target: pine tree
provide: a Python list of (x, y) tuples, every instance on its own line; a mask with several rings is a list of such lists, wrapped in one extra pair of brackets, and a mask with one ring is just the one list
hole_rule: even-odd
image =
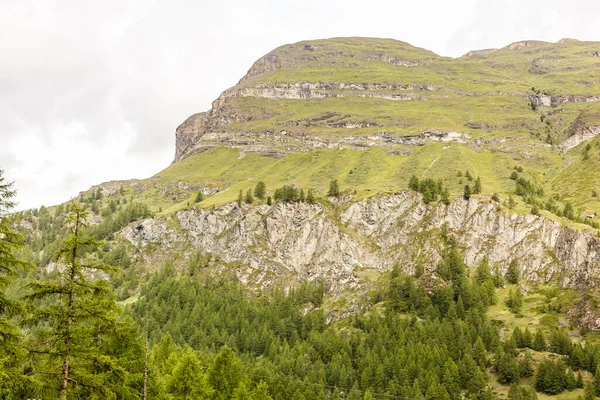
[(542, 330), (538, 329), (536, 332), (532, 346), (532, 349), (536, 351), (542, 352), (547, 350), (547, 343), (545, 337)]
[(518, 283), (520, 275), (519, 270), (518, 263), (516, 259), (513, 259), (510, 263), (507, 272), (506, 278), (508, 283), (513, 284), (514, 284)]
[(198, 191), (195, 198), (194, 202), (197, 203), (202, 202), (204, 199), (204, 193), (203, 195), (202, 191)]
[(262, 200), (265, 198), (266, 192), (266, 185), (264, 182), (260, 181), (259, 181), (255, 187), (254, 192), (254, 197), (255, 197), (260, 200)]
[(225, 400), (230, 398), (233, 394), (240, 382), (242, 377), (240, 364), (233, 352), (228, 346), (223, 346), (214, 361), (208, 373), (209, 378), (209, 382), (215, 391), (215, 400)]
[[(131, 371), (124, 367), (120, 354), (115, 354), (115, 346), (122, 352), (139, 347), (139, 343), (128, 342), (135, 340), (128, 332), (125, 336), (122, 324), (117, 320), (118, 310), (106, 280), (95, 277), (109, 272), (114, 269), (85, 255), (99, 248), (100, 242), (85, 235), (87, 214), (78, 203), (72, 202), (66, 223), (71, 235), (62, 244), (55, 257), (57, 268), (46, 279), (28, 284), (30, 292), (27, 298), (41, 305), (33, 310), (33, 323), (46, 322), (36, 328), (37, 337), (31, 347), (35, 353), (47, 355), (48, 360), (45, 370), (39, 372), (48, 377), (44, 385), (48, 388), (59, 387), (58, 397), (62, 400), (72, 397), (77, 389), (77, 396), (88, 397), (96, 396), (113, 397), (128, 380)], [(120, 379), (112, 383), (111, 379)]]
[(416, 175), (412, 175), (409, 181), (409, 187), (410, 189), (415, 191), (419, 191), (419, 180)]
[(337, 179), (334, 179), (330, 181), (329, 190), (327, 195), (330, 197), (339, 197), (340, 195), (340, 190), (339, 185)]
[(241, 190), (240, 189), (238, 196), (237, 202), (238, 206), (242, 207), (241, 206), (243, 202), (244, 200), (244, 198), (243, 191)]
[(251, 189), (248, 189), (246, 194), (245, 199), (244, 199), (247, 204), (252, 204), (254, 201), (254, 197), (253, 197)]
[(174, 398), (187, 400), (204, 399), (208, 399), (214, 392), (208, 383), (207, 377), (203, 372), (199, 361), (191, 349), (187, 347), (178, 357), (177, 363), (173, 369), (173, 373), (169, 377), (167, 385), (167, 390)]
[(478, 177), (477, 178), (475, 181), (473, 193), (476, 194), (480, 194), (482, 190), (481, 179), (482, 178)]
[(596, 368), (596, 370), (593, 379), (593, 384), (596, 396), (600, 396), (600, 362)]
[(264, 381), (260, 381), (258, 385), (253, 389), (251, 396), (252, 400), (272, 400), (272, 398), (269, 394), (267, 385)]
[(309, 204), (314, 204), (316, 200), (315, 199), (314, 194), (314, 190), (311, 188), (309, 188), (307, 193), (306, 202)]
[(470, 185), (466, 184), (464, 188), (464, 195), (463, 195), (466, 200), (470, 199), (472, 192)]
[(21, 314), (22, 308), (18, 302), (8, 297), (6, 289), (19, 270), (24, 268), (28, 265), (16, 257), (14, 251), (23, 246), (23, 238), (11, 228), (6, 218), (7, 214), (12, 210), (15, 204), (12, 200), (17, 193), (12, 188), (13, 183), (5, 180), (2, 169), (0, 171), (0, 398), (5, 390), (9, 392), (13, 391), (27, 381), (20, 366), (20, 361), (25, 355), (21, 347), (22, 334), (20, 329), (11, 322), (11, 318)]

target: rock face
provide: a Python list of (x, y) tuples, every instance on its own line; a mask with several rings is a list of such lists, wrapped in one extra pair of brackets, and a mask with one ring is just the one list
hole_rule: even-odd
[(211, 253), (228, 263), (238, 263), (273, 276), (294, 275), (299, 280), (324, 279), (333, 295), (354, 287), (360, 282), (360, 272), (365, 270), (386, 271), (396, 263), (409, 273), (414, 272), (414, 259), (424, 259), (426, 272), (434, 272), (443, 248), (442, 231), (454, 235), (462, 249), (467, 265), (477, 265), (485, 255), (504, 272), (511, 259), (518, 259), (523, 278), (535, 282), (555, 282), (565, 287), (594, 286), (600, 273), (600, 241), (588, 233), (567, 228), (542, 216), (510, 214), (504, 211), (498, 211), (495, 204), (481, 199), (457, 199), (449, 205), (429, 205), (422, 203), (421, 196), (406, 190), (392, 195), (378, 195), (363, 200), (341, 204), (334, 208), (302, 203), (248, 206), (226, 205), (215, 210), (190, 209), (177, 212), (175, 218), (180, 226), (176, 229), (167, 227), (166, 221), (158, 219), (132, 225), (122, 231), (122, 237), (135, 244), (156, 243), (165, 251), (178, 244), (184, 244), (204, 253)]
[[(257, 60), (237, 85), (223, 92), (208, 111), (192, 115), (176, 129), (176, 161), (217, 146), (227, 146), (268, 156), (281, 157), (299, 151), (307, 151), (316, 147), (363, 149), (374, 146), (389, 146), (388, 151), (399, 151), (398, 145), (410, 146), (421, 145), (437, 137), (424, 135), (428, 130), (453, 132), (459, 127), (464, 127), (463, 138), (483, 124), (497, 137), (513, 138), (516, 131), (527, 136), (546, 137), (545, 126), (536, 116), (523, 118), (530, 102), (561, 115), (561, 122), (567, 128), (572, 121), (562, 120), (572, 114), (560, 113), (567, 103), (582, 103), (577, 107), (584, 109), (586, 103), (600, 101), (596, 91), (597, 43), (572, 41), (553, 43), (534, 41), (516, 42), (502, 49), (473, 51), (458, 59), (449, 59), (399, 41), (367, 38), (336, 38), (291, 44), (280, 47)], [(531, 88), (538, 81), (524, 82), (518, 70), (529, 71), (532, 77), (544, 74), (544, 93)], [(562, 73), (571, 74), (575, 68), (578, 73), (578, 85), (565, 84), (571, 80), (562, 78)], [(571, 147), (574, 139), (561, 147), (566, 150)], [(566, 138), (565, 132), (555, 132), (557, 137)], [(470, 116), (478, 116), (478, 121), (471, 121)], [(429, 118), (433, 110), (437, 118)], [(513, 58), (506, 63), (506, 54)]]

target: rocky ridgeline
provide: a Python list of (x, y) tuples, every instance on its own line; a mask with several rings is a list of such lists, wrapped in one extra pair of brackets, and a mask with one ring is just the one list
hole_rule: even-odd
[(455, 200), (447, 206), (442, 204), (428, 205), (420, 201), (422, 196), (405, 190), (392, 195), (377, 195), (367, 199), (325, 207), (321, 204), (279, 203), (272, 206), (263, 205), (239, 206), (234, 203), (211, 210), (196, 208), (179, 211), (175, 216), (159, 217), (131, 225), (121, 232), (122, 237), (131, 243), (143, 246), (150, 244), (162, 254), (184, 250), (189, 254), (195, 251), (213, 254), (226, 263), (236, 263), (235, 271), (242, 281), (267, 286), (278, 276), (292, 276), (299, 281), (323, 278), (333, 296), (361, 285), (361, 271), (387, 271), (396, 263), (408, 273), (414, 273), (416, 258), (424, 260), (426, 274), (433, 274), (443, 251), (442, 233), (454, 235), (462, 249), (466, 263), (471, 266), (479, 264), (485, 255), (504, 272), (512, 259), (518, 259), (523, 279), (535, 282), (555, 282), (564, 287), (595, 286), (600, 275), (600, 241), (590, 233), (565, 227), (542, 216), (513, 214), (498, 210), (495, 203), (476, 198)]
[[(469, 121), (457, 119), (456, 99), (479, 98), (486, 100), (474, 103), (474, 109), (491, 108), (483, 114), (498, 116), (498, 120), (477, 121), (491, 126), (513, 125), (508, 129), (501, 130), (500, 135), (510, 136), (510, 131), (524, 127), (534, 133), (543, 128), (531, 126), (522, 116), (529, 104), (556, 109), (550, 112), (563, 118), (560, 107), (566, 103), (586, 103), (600, 101), (598, 94), (575, 94), (581, 89), (562, 85), (561, 94), (553, 95), (533, 90), (519, 77), (510, 77), (520, 67), (532, 76), (554, 74), (543, 89), (552, 89), (553, 84), (560, 84), (560, 73), (570, 74), (577, 70), (594, 71), (596, 64), (569, 62), (571, 56), (559, 55), (555, 52), (575, 46), (585, 46), (584, 42), (568, 40), (553, 44), (537, 41), (516, 42), (504, 48), (469, 52), (462, 58), (451, 60), (397, 41), (357, 38), (340, 38), (328, 40), (305, 42), (282, 46), (257, 60), (236, 86), (223, 92), (208, 111), (192, 115), (177, 128), (175, 161), (217, 146), (228, 146), (263, 155), (279, 157), (298, 151), (305, 151), (315, 148), (345, 148), (360, 149), (389, 144), (420, 145), (438, 136), (425, 135), (415, 142), (414, 137), (426, 130), (454, 130), (456, 126), (464, 126), (463, 136), (469, 133)], [(342, 114), (332, 120), (321, 117), (339, 112), (333, 103), (319, 103), (314, 115), (294, 119), (294, 112), (272, 102), (287, 100), (342, 99), (360, 99), (361, 115)], [(568, 138), (559, 148), (566, 151), (597, 134), (597, 126), (583, 126), (563, 132), (572, 121), (560, 121), (566, 125), (554, 137), (556, 145)], [(403, 102), (415, 112), (405, 117), (376, 118), (381, 116), (375, 105), (364, 103), (364, 98)], [(422, 126), (414, 131), (403, 129), (420, 123), (419, 119), (427, 109), (427, 102), (445, 99), (455, 102), (440, 111), (439, 105), (434, 111), (440, 114), (440, 126)], [(292, 68), (310, 70), (315, 66), (323, 72), (323, 79), (308, 80), (294, 76)], [(372, 82), (377, 71), (369, 71), (370, 62), (387, 63), (377, 84)], [(501, 77), (482, 79), (490, 65), (494, 69), (507, 70)], [(371, 133), (377, 129), (392, 136), (394, 140), (379, 139)], [(275, 74), (281, 68), (288, 68), (289, 81)], [(581, 57), (595, 58), (597, 50), (576, 53)], [(582, 85), (595, 85), (593, 74), (581, 81)], [(409, 136), (407, 141), (393, 133), (400, 130)], [(373, 118), (368, 119), (368, 107), (374, 107)], [(500, 106), (500, 115), (495, 104), (504, 102), (511, 106)], [(516, 57), (507, 61), (503, 58), (508, 52)], [(399, 71), (397, 79), (387, 68)], [(512, 82), (505, 91), (500, 89), (508, 82)], [(264, 98), (272, 101), (264, 107)], [(239, 103), (255, 105), (248, 108)]]

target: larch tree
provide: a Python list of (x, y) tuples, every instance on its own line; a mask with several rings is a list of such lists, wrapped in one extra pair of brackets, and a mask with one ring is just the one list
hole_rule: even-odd
[(12, 229), (8, 221), (7, 217), (15, 205), (13, 199), (16, 194), (12, 187), (13, 183), (8, 181), (2, 176), (4, 171), (0, 170), (0, 398), (4, 391), (14, 391), (28, 380), (24, 375), (20, 363), (25, 353), (21, 345), (22, 337), (21, 330), (12, 322), (12, 318), (21, 313), (22, 309), (18, 300), (9, 295), (7, 289), (19, 270), (29, 265), (18, 259), (14, 251), (23, 245), (22, 237)]
[(34, 326), (35, 337), (30, 346), (30, 352), (36, 356), (36, 374), (46, 378), (43, 384), (46, 396), (52, 393), (62, 400), (76, 396), (91, 398), (112, 398), (116, 396), (130, 396), (134, 394), (135, 375), (130, 372), (140, 368), (142, 347), (136, 331), (123, 325), (118, 318), (118, 309), (105, 277), (114, 268), (96, 261), (91, 255), (101, 243), (85, 234), (88, 213), (73, 201), (66, 223), (70, 231), (69, 237), (65, 239), (54, 258), (55, 268), (42, 279), (28, 284), (30, 292), (27, 296), (33, 304), (31, 322)]

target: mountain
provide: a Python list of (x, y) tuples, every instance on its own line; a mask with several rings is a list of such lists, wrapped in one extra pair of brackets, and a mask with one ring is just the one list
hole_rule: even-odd
[[(362, 38), (338, 38), (285, 45), (258, 59), (236, 86), (223, 92), (209, 111), (193, 115), (177, 128), (175, 162), (149, 180), (105, 183), (81, 195), (88, 201), (100, 190), (105, 202), (112, 198), (142, 202), (157, 216), (128, 227), (118, 236), (126, 246), (153, 244), (144, 254), (142, 265), (149, 270), (170, 259), (183, 265), (196, 249), (222, 261), (246, 266), (235, 272), (247, 284), (265, 285), (325, 278), (333, 293), (361, 281), (366, 270), (378, 274), (399, 263), (413, 272), (417, 258), (428, 272), (434, 271), (442, 253), (440, 231), (447, 228), (457, 236), (468, 265), (477, 265), (485, 256), (504, 272), (513, 258), (518, 257), (523, 276), (532, 282), (554, 282), (567, 287), (595, 286), (600, 266), (600, 243), (597, 239), (600, 182), (598, 177), (600, 117), (600, 85), (597, 81), (600, 43), (561, 39), (558, 43), (521, 41), (500, 49), (470, 52), (457, 59), (446, 58), (400, 41)], [(312, 204), (280, 201), (249, 204), (238, 201), (259, 182), (265, 182), (270, 197), (285, 184), (313, 191), (319, 200)], [(409, 183), (412, 176), (422, 182), (433, 181), (447, 192), (447, 201)], [(340, 198), (327, 197), (328, 184), (335, 178), (344, 192)], [(478, 179), (480, 188), (468, 199), (464, 198), (465, 184), (474, 189)], [(196, 203), (198, 191), (204, 198)]]
[[(136, 376), (120, 387), (107, 373), (104, 386), (126, 398), (141, 398), (141, 386), (156, 398), (362, 399), (403, 398), (453, 399), (536, 398), (535, 391), (555, 399), (600, 395), (600, 216), (600, 137), (599, 43), (564, 39), (556, 43), (523, 40), (500, 49), (472, 51), (454, 60), (390, 39), (337, 38), (287, 44), (258, 59), (236, 86), (222, 93), (209, 111), (192, 115), (177, 128), (175, 162), (149, 179), (106, 182), (80, 193), (76, 200), (90, 213), (86, 235), (102, 242), (98, 251), (81, 248), (84, 259), (120, 267), (95, 278), (108, 281), (127, 317), (145, 337), (146, 345), (131, 346), (146, 355), (144, 363), (130, 368)], [(69, 203), (12, 215), (10, 224), (25, 237), (26, 246), (16, 254), (38, 267), (22, 278), (37, 281), (61, 271), (54, 256), (67, 234)], [(22, 391), (23, 399), (57, 391), (49, 376), (48, 385)], [(31, 359), (24, 371), (46, 371), (45, 363)], [(74, 388), (88, 398), (93, 386)]]

